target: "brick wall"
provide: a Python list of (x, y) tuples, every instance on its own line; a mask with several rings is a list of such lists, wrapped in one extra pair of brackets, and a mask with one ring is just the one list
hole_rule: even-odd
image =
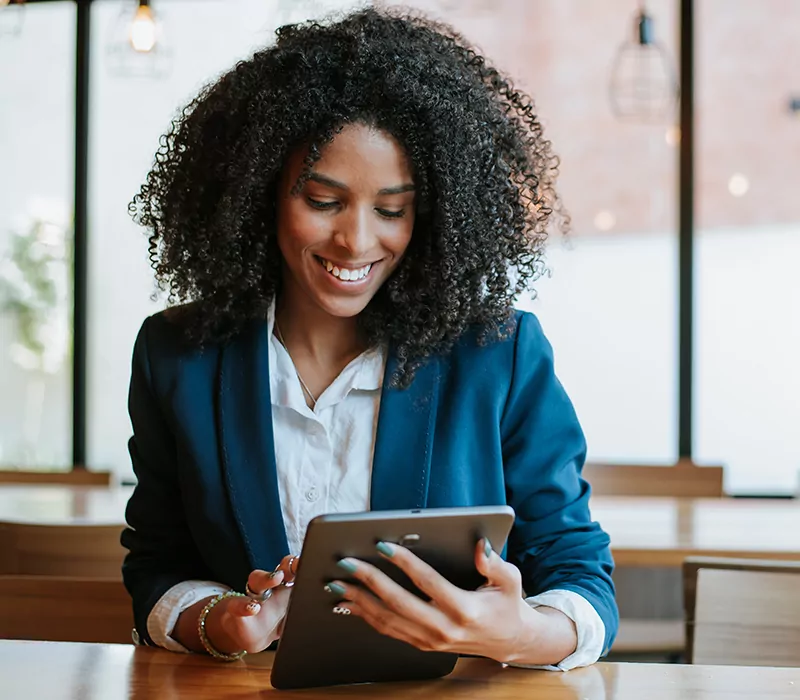
[[(630, 0), (408, 0), (404, 3), (451, 23), (534, 98), (547, 133), (562, 161), (560, 187), (577, 233), (588, 233), (611, 223), (611, 232), (667, 231), (675, 228), (677, 215), (677, 148), (668, 142), (667, 131), (678, 115), (659, 124), (620, 123), (611, 112), (608, 87), (614, 58), (621, 43), (629, 37), (638, 2)], [(707, 229), (722, 226), (744, 227), (800, 220), (800, 114), (791, 115), (788, 106), (791, 96), (800, 96), (800, 3), (796, 0), (697, 0), (695, 97), (697, 109), (696, 159), (698, 225)], [(678, 73), (678, 3), (674, 0), (652, 0), (646, 4), (655, 21), (655, 33), (669, 53), (674, 70)], [(733, 197), (728, 188), (729, 178), (738, 172), (746, 177), (750, 186), (745, 196)]]

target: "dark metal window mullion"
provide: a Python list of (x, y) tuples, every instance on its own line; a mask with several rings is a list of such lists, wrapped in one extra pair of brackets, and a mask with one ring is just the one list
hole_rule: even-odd
[(77, 19), (76, 24), (75, 107), (75, 155), (73, 262), (73, 309), (72, 464), (73, 468), (81, 468), (86, 466), (87, 382), (87, 320), (88, 292), (87, 266), (88, 192), (89, 107), (90, 73), (90, 0), (76, 0)]

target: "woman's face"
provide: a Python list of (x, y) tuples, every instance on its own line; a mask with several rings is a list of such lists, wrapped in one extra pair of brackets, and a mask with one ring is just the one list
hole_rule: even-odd
[(290, 156), (282, 175), (278, 193), (277, 220), (278, 244), (284, 259), (284, 294), (301, 295), (329, 314), (339, 317), (353, 317), (361, 312), (399, 264), (411, 239), (415, 216), (413, 179), (407, 156), (397, 141), (384, 131), (354, 123), (345, 127), (323, 150), (302, 190), (293, 195), (292, 190), (303, 169), (304, 148)]

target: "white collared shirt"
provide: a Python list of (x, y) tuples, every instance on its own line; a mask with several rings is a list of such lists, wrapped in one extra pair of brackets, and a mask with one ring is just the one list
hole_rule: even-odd
[[(291, 357), (273, 334), (274, 303), (268, 317), (270, 382), (277, 475), (284, 524), (290, 553), (300, 554), (308, 523), (313, 517), (327, 513), (368, 511), (374, 447), (387, 353), (381, 348), (367, 351), (351, 362), (319, 397), (313, 411), (308, 406)], [(556, 666), (546, 668), (565, 670), (594, 663), (601, 655), (605, 634), (604, 624), (595, 609), (585, 598), (571, 591), (554, 590), (526, 599), (533, 607), (546, 606), (560, 610), (575, 622), (578, 640), (576, 651)], [(153, 607), (147, 622), (148, 632), (155, 643), (170, 650), (184, 652), (189, 651), (171, 637), (179, 614), (199, 600), (229, 590), (225, 585), (207, 581), (185, 581), (170, 588)]]

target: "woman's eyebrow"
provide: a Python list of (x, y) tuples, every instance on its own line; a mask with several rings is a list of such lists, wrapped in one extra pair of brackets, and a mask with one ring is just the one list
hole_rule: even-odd
[[(308, 175), (308, 181), (312, 181), (331, 188), (345, 191), (349, 191), (349, 187), (345, 184), (321, 173), (313, 172)], [(414, 183), (408, 183), (381, 189), (378, 193), (380, 195), (394, 195), (408, 192), (412, 192), (416, 189)]]
[(347, 191), (348, 189), (347, 185), (334, 179), (317, 172), (311, 172), (308, 177), (308, 181), (312, 181), (333, 188)]
[(380, 195), (393, 195), (400, 194), (408, 192), (412, 192), (416, 189), (413, 183), (408, 183), (402, 185), (380, 189), (378, 193)]

